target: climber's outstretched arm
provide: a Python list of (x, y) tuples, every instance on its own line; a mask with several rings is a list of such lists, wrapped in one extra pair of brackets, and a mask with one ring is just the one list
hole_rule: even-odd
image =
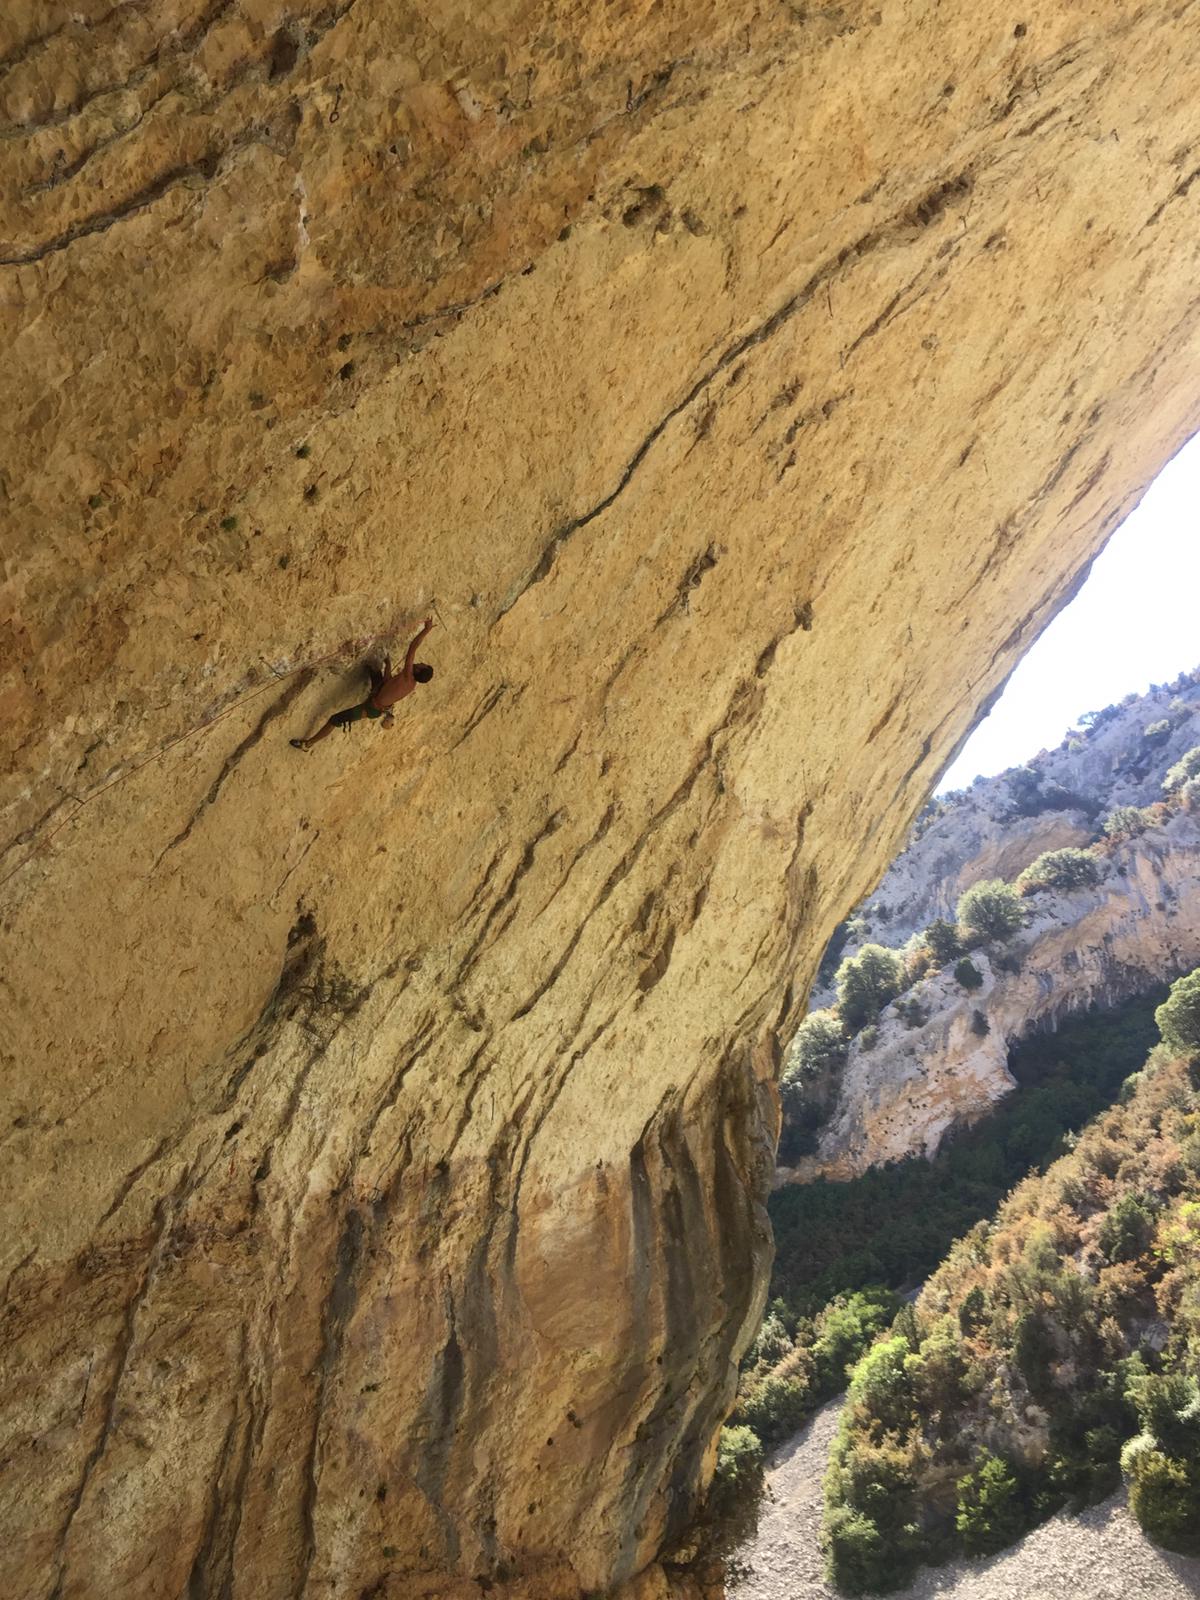
[(412, 671), (415, 660), (416, 652), (420, 644), (433, 627), (433, 619), (426, 617), (422, 627), (413, 639), (408, 648), (403, 669), (403, 675), (411, 680)]

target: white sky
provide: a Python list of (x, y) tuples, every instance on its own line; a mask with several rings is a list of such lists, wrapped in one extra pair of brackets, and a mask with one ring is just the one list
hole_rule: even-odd
[(991, 775), (1028, 760), (1041, 749), (1055, 746), (1081, 713), (1102, 708), (1200, 665), (1200, 434), (1167, 465), (1092, 566), (1091, 575), (1074, 601), (1057, 616), (1019, 664), (994, 710), (975, 731), (957, 761), (944, 774), (937, 791), (966, 787), (978, 774)]

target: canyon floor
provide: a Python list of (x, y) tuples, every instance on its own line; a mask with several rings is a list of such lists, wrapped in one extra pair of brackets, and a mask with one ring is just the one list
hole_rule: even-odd
[[(1122, 1492), (1078, 1517), (1057, 1516), (1010, 1549), (988, 1560), (956, 1563), (923, 1571), (895, 1600), (1060, 1600), (1067, 1594), (1074, 1600), (1180, 1600), (1200, 1594), (1200, 1560), (1173, 1555), (1150, 1544), (1128, 1513)], [(730, 1600), (839, 1600), (837, 1592), (824, 1582), (818, 1541), (821, 1517), (821, 1483), (841, 1404), (834, 1400), (817, 1414), (809, 1426), (777, 1452), (767, 1473), (770, 1498), (755, 1538), (739, 1555), (745, 1576), (728, 1584)]]

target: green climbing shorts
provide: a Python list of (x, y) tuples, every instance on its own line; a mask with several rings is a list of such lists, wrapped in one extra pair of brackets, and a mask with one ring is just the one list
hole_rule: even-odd
[(386, 716), (386, 712), (376, 707), (368, 700), (334, 714), (331, 719), (334, 725), (346, 727), (355, 722), (364, 718), (376, 719)]

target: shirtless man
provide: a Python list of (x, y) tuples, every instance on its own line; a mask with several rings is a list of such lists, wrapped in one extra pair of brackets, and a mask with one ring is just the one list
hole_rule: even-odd
[(389, 729), (395, 724), (391, 707), (412, 693), (419, 684), (430, 682), (433, 675), (433, 666), (415, 661), (416, 650), (433, 626), (433, 618), (426, 618), (420, 630), (409, 645), (404, 664), (399, 672), (392, 674), (390, 658), (385, 656), (382, 670), (368, 665), (372, 690), (365, 700), (332, 715), (318, 731), (309, 737), (289, 741), (293, 747), (306, 751), (340, 727), (348, 732), (351, 724), (362, 719), (382, 719), (382, 728)]

